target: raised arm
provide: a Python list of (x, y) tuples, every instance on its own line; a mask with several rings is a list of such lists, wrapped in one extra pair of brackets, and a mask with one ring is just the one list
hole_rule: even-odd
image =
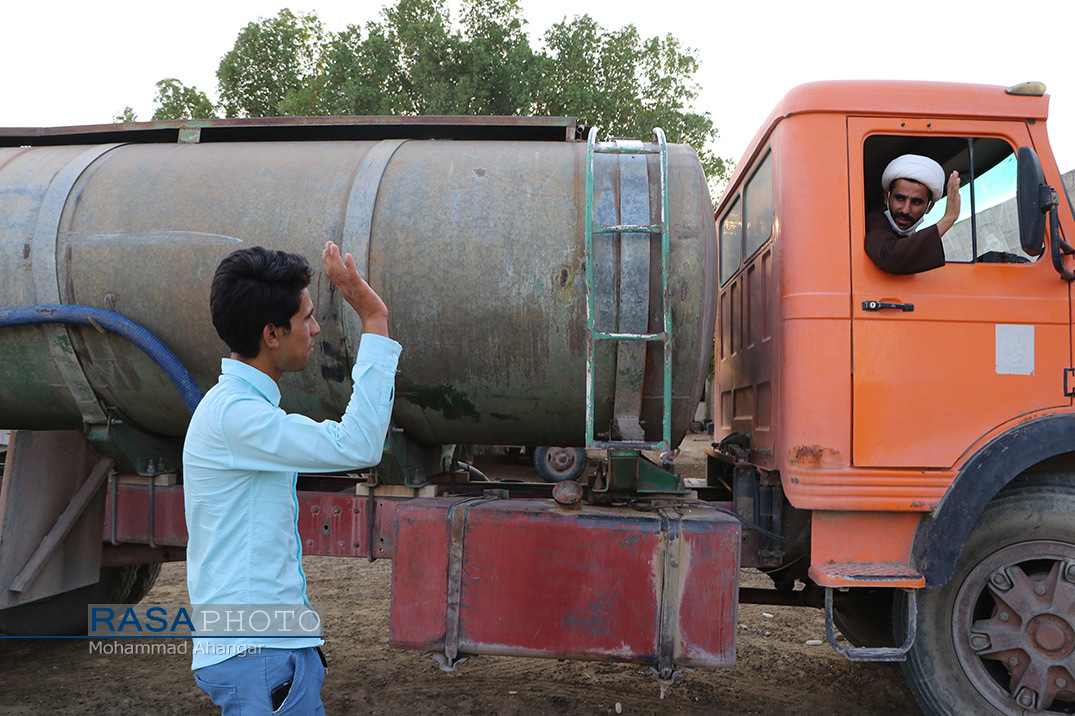
[(939, 233), (942, 236), (952, 227), (958, 218), (960, 213), (960, 193), (959, 195), (960, 181), (958, 171), (953, 171), (948, 179), (946, 188), (947, 200), (945, 213), (941, 219), (936, 225)]

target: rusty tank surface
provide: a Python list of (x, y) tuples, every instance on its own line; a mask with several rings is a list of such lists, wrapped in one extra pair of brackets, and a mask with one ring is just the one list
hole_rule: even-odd
[[(319, 253), (328, 239), (350, 253), (391, 309), (391, 333), (403, 346), (393, 423), (417, 443), (584, 445), (586, 416), (587, 290), (584, 244), (586, 149), (573, 120), (484, 118), (313, 118), (294, 120), (219, 120), (0, 132), (0, 308), (60, 304), (106, 308), (145, 326), (172, 350), (204, 392), (215, 383), (226, 348), (212, 328), (208, 307), (209, 282), (220, 259), (238, 247), (256, 245), (302, 253), (316, 268), (311, 291), (323, 329), (315, 356), (305, 371), (284, 376), (282, 406), (321, 419), (339, 416), (350, 392), (349, 371), (361, 333), (356, 316), (342, 308), (320, 270)], [(183, 435), (190, 413), (166, 376), (136, 346), (91, 325), (19, 326), (0, 331), (0, 426), (19, 429), (70, 429), (86, 423), (87, 392), (145, 430), (170, 437)], [(711, 200), (700, 163), (690, 146), (668, 145), (670, 248), (667, 284), (672, 318), (672, 435), (678, 444), (692, 418), (708, 368), (715, 308), (712, 292), (716, 242)], [(595, 257), (598, 321), (615, 331), (622, 306), (641, 295), (649, 307), (646, 331), (662, 330), (660, 243), (648, 236), (643, 258), (622, 250), (616, 237)], [(620, 157), (600, 157), (594, 200), (617, 224), (622, 206), (648, 205), (652, 224), (660, 219), (657, 181), (628, 202), (623, 196)], [(596, 433), (610, 435), (618, 372), (615, 347), (598, 346), (595, 370)], [(647, 346), (640, 418), (650, 440), (660, 438), (662, 350)], [(660, 171), (656, 157), (648, 157), (643, 171), (652, 178)]]

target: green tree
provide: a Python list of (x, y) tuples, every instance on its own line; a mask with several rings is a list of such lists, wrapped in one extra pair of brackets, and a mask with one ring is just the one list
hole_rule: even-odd
[(187, 87), (176, 78), (166, 78), (157, 82), (157, 92), (155, 98), (157, 108), (153, 115), (153, 120), (170, 120), (210, 118), (215, 117), (215, 107), (206, 94), (195, 87)]
[[(484, 115), (569, 115), (601, 128), (601, 137), (632, 136), (648, 139), (654, 126), (663, 127), (670, 141), (688, 143), (697, 148), (709, 178), (718, 185), (730, 176), (731, 163), (714, 155), (708, 147), (718, 134), (708, 113), (696, 111), (698, 60), (672, 36), (644, 38), (633, 25), (607, 31), (586, 14), (556, 24), (544, 34), (545, 49), (539, 52), (531, 47), (519, 0), (462, 0), (459, 22), (453, 22), (446, 0), (397, 0), (364, 26), (350, 25), (340, 33), (326, 32), (316, 14), (294, 13), (285, 8), (275, 17), (248, 24), (240, 31), (233, 48), (221, 60), (217, 74), (221, 106), (226, 116), (394, 115), (443, 114)], [(211, 105), (205, 95), (170, 78), (158, 84), (158, 117), (193, 116)]]
[(459, 36), (453, 33), (445, 0), (399, 0), (396, 5), (382, 10), (382, 20), (367, 23), (364, 34), (358, 26), (349, 26), (330, 47), (326, 57), (326, 99), (321, 108), (326, 113), (373, 114), (436, 114), (457, 113), (460, 89), (454, 81), (459, 76)]
[(132, 107), (127, 106), (117, 114), (113, 115), (112, 120), (117, 123), (133, 122), (137, 122), (137, 116)]
[(662, 127), (670, 141), (688, 144), (696, 147), (710, 182), (722, 183), (731, 177), (731, 161), (716, 156), (707, 146), (718, 137), (710, 113), (693, 111), (699, 89), (694, 77), (699, 65), (689, 50), (673, 36), (642, 38), (633, 24), (610, 32), (586, 15), (556, 24), (546, 32), (546, 74), (538, 96), (538, 112), (543, 114), (576, 116), (586, 123), (599, 126), (603, 137), (618, 136), (648, 138), (654, 127)]
[(264, 19), (249, 24), (240, 31), (233, 48), (222, 59), (217, 71), (221, 104), (227, 117), (249, 116), (254, 117), (276, 116), (283, 113), (281, 106), (288, 94), (303, 92), (313, 77), (317, 76), (324, 42), (324, 31), (316, 14), (293, 13), (285, 7), (276, 18)]
[(327, 41), (322, 58), (323, 74), (315, 78), (307, 95), (316, 99), (304, 107), (311, 114), (448, 114), (517, 115), (531, 111), (533, 86), (539, 80), (538, 59), (530, 47), (518, 0), (464, 0), (460, 30), (455, 28), (444, 0), (398, 0), (397, 5), (383, 9), (380, 18), (361, 28), (353, 25)]
[(526, 23), (518, 0), (466, 0), (463, 5), (462, 21), (464, 42), (460, 52), (464, 72), (460, 83), (466, 88), (469, 113), (484, 115), (520, 115), (533, 113), (535, 109), (534, 88), (541, 83), (544, 63), (543, 58), (532, 50), (525, 28)]

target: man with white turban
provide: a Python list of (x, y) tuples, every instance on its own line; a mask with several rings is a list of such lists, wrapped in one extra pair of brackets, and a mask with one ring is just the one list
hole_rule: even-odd
[(866, 221), (865, 251), (879, 268), (892, 274), (908, 274), (926, 271), (945, 265), (945, 261), (941, 238), (954, 224), (960, 213), (959, 172), (953, 171), (947, 180), (947, 201), (944, 217), (935, 225), (917, 230), (924, 216), (940, 198), (945, 190), (945, 176), (942, 167), (934, 160), (921, 155), (905, 154), (891, 161), (883, 172), (882, 185), (885, 192), (886, 210), (869, 214)]

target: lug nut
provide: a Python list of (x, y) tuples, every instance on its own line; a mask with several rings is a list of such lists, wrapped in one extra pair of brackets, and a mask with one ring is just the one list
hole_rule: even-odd
[(1013, 655), (1009, 657), (1007, 661), (1010, 665), (1015, 666), (1019, 665), (1020, 661), (1018, 657)]
[(1055, 681), (1056, 686), (1061, 689), (1066, 688), (1068, 683), (1066, 679), (1062, 677), (1058, 677)]
[(1001, 621), (1006, 622), (1010, 620), (1010, 616), (1009, 613), (1005, 612), (999, 612), (998, 617)]
[(971, 637), (970, 644), (975, 651), (980, 651), (989, 647), (990, 643), (989, 638), (983, 635), (975, 635)]
[(993, 574), (990, 579), (991, 583), (997, 588), (1003, 591), (1007, 591), (1012, 587), (1012, 583), (1006, 574), (1002, 571), (998, 571)]
[(1047, 590), (1045, 585), (1039, 585), (1035, 587), (1035, 593), (1040, 596), (1044, 596)]
[(1075, 583), (1075, 563), (1067, 564), (1064, 574), (1065, 578), (1070, 582)]
[(1024, 688), (1017, 698), (1019, 705), (1025, 708), (1031, 708), (1034, 703), (1034, 694), (1030, 689)]

